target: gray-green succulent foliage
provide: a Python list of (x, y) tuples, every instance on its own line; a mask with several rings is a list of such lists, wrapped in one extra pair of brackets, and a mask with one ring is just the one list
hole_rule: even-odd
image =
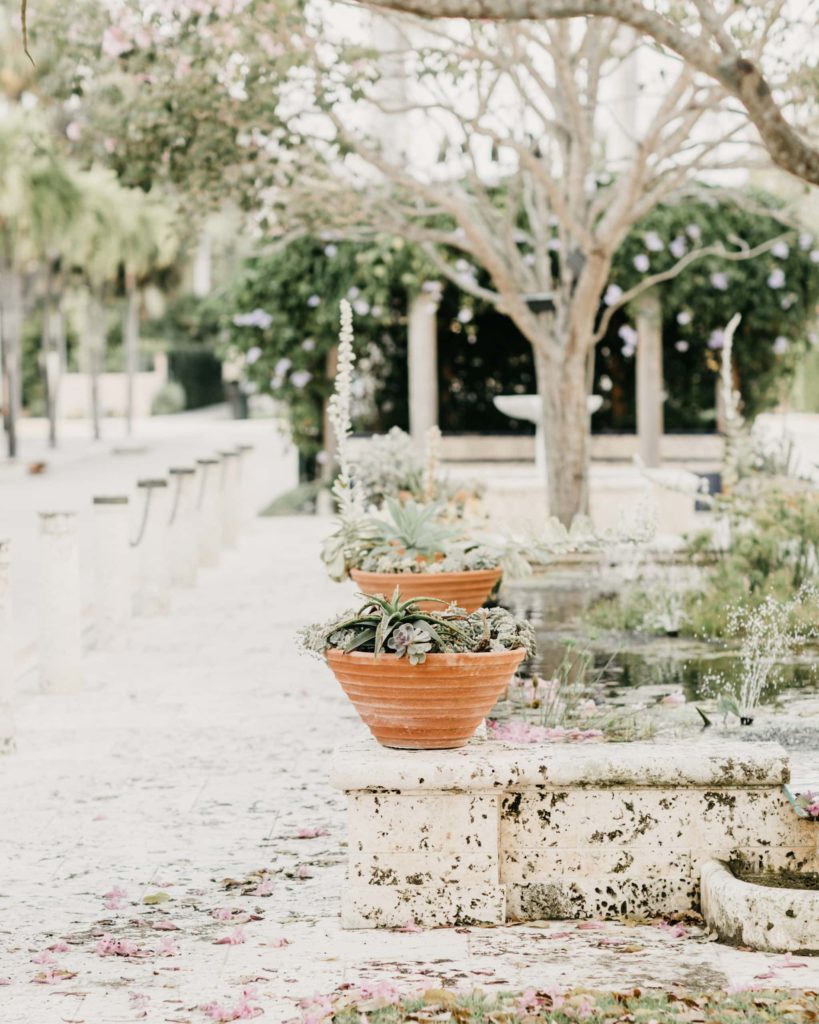
[(406, 657), (411, 664), (422, 664), (429, 653), (467, 653), (498, 652), (523, 648), (529, 657), (536, 653), (535, 633), (529, 623), (516, 617), (504, 608), (482, 609), (469, 614), (453, 604), (448, 606), (441, 600), (441, 611), (424, 611), (418, 605), (433, 598), (402, 599), (397, 587), (390, 598), (380, 595), (369, 596), (363, 605), (329, 621), (306, 627), (297, 633), (302, 650), (322, 658), (329, 648), (348, 653), (356, 651), (380, 655), (384, 652)]

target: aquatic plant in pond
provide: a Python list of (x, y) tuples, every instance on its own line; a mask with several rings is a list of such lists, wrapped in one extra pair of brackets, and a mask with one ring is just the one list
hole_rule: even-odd
[[(782, 602), (768, 596), (760, 605), (753, 607), (744, 606), (732, 609), (728, 618), (729, 634), (741, 638), (739, 653), (741, 671), (737, 680), (729, 680), (720, 674), (714, 674), (706, 678), (706, 688), (718, 698), (720, 711), (738, 716), (743, 724), (749, 724), (766, 688), (781, 685), (783, 677), (782, 664), (795, 650), (816, 634), (819, 626), (819, 593), (814, 588), (803, 587), (791, 601)], [(797, 613), (811, 608), (807, 621), (813, 621), (813, 626), (804, 627)]]

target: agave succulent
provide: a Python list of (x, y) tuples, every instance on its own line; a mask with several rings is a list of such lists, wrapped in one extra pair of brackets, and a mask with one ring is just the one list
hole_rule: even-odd
[[(355, 651), (372, 653), (377, 656), (386, 651), (407, 657), (411, 664), (422, 664), (428, 653), (464, 653), (491, 652), (524, 648), (529, 656), (536, 650), (533, 629), (527, 621), (517, 619), (505, 609), (497, 608), (469, 613), (443, 601), (422, 597), (402, 599), (397, 587), (390, 598), (380, 595), (368, 597), (365, 604), (327, 623), (314, 625), (301, 630), (298, 635), (302, 648), (307, 652), (322, 657), (329, 647), (348, 653)], [(422, 611), (418, 603), (433, 601), (443, 606), (440, 612)]]

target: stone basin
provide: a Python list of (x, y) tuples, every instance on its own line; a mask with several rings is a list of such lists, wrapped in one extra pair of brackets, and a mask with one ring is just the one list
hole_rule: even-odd
[(723, 941), (769, 952), (819, 954), (819, 872), (802, 873), (786, 870), (751, 873), (741, 867), (734, 869), (722, 860), (710, 859), (703, 864), (701, 872), (701, 901), (703, 916)]

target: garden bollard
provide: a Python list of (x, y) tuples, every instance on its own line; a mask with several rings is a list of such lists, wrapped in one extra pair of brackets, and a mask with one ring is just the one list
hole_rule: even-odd
[(95, 496), (93, 500), (95, 543), (95, 619), (97, 648), (114, 650), (127, 647), (130, 637), (133, 576), (129, 518), (130, 506), (127, 496)]
[(168, 526), (169, 512), (167, 480), (163, 479), (148, 479), (138, 481), (138, 491), (141, 497), (140, 524), (136, 538), (130, 543), (135, 550), (135, 586), (133, 598), (133, 610), (135, 615), (152, 616), (164, 614), (170, 608), (170, 576), (168, 542)]
[(0, 754), (13, 748), (14, 725), (11, 710), (11, 701), (16, 673), (16, 653), (12, 627), (10, 581), (10, 540), (0, 540)]
[(169, 542), (171, 579), (173, 584), (185, 587), (195, 586), (199, 556), (199, 540), (197, 528), (197, 470), (193, 467), (174, 467), (168, 470), (173, 482), (173, 490), (169, 523)]
[(253, 456), (254, 446), (250, 444), (239, 444), (236, 449), (239, 455), (238, 466), (240, 517), (241, 522), (246, 523), (255, 518), (256, 512), (255, 507), (256, 503), (253, 491), (254, 476), (253, 469)]
[(40, 512), (39, 620), (39, 664), (40, 686), (43, 691), (66, 693), (79, 691), (83, 683), (82, 670), (81, 601), (77, 514), (69, 512)]
[(222, 460), (221, 485), (221, 504), (222, 538), (224, 546), (233, 547), (237, 544), (239, 529), (239, 452), (235, 450), (226, 450), (219, 453)]
[(218, 563), (222, 540), (222, 527), (219, 459), (214, 458), (197, 459), (201, 475), (197, 501), (198, 519), (198, 540), (200, 565), (213, 566)]

